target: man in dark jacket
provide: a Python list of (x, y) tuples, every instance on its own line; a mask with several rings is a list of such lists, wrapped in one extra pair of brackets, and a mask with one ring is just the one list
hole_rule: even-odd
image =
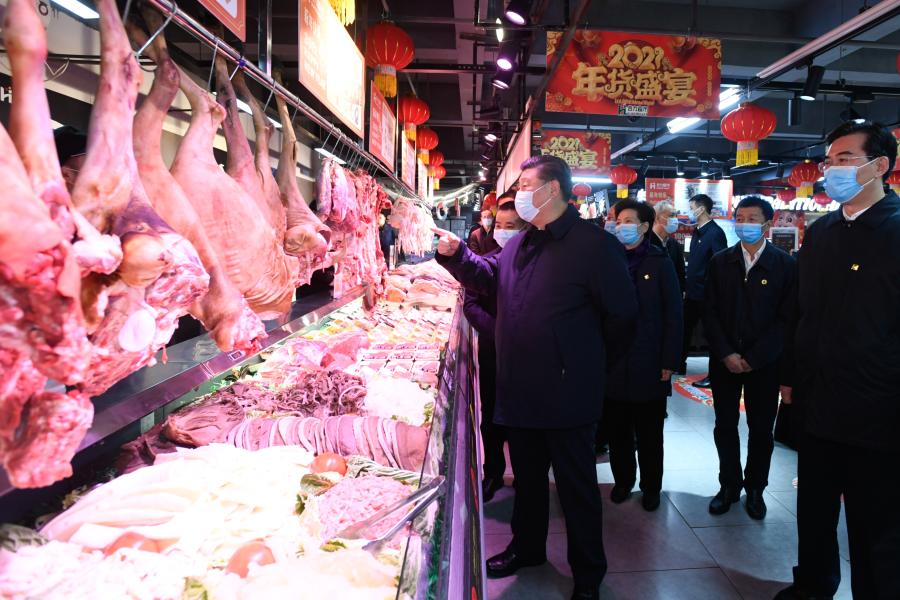
[(468, 247), (479, 256), (483, 256), (498, 249), (499, 246), (493, 237), (493, 230), (494, 216), (491, 209), (485, 209), (481, 211), (480, 226), (471, 233), (468, 239)]
[[(714, 255), (727, 247), (727, 240), (724, 232), (712, 218), (713, 202), (711, 198), (703, 193), (692, 197), (689, 202), (691, 220), (696, 226), (691, 241), (687, 263), (685, 288), (684, 315), (685, 320), (682, 371), (686, 373), (686, 364), (694, 332), (698, 323), (702, 320), (704, 312), (704, 294), (707, 266)], [(693, 384), (701, 387), (710, 387), (709, 377)]]
[(635, 440), (640, 464), (642, 503), (645, 510), (654, 511), (659, 507), (663, 473), (663, 432), (667, 398), (671, 393), (671, 376), (680, 363), (682, 344), (682, 298), (675, 270), (665, 250), (651, 243), (651, 227), (656, 218), (654, 211), (648, 204), (623, 199), (616, 207), (618, 240), (625, 246), (629, 272), (636, 288), (640, 310), (634, 342), (623, 360), (619, 361), (609, 374), (605, 400), (604, 421), (609, 438), (610, 462), (615, 481), (610, 500), (618, 504), (629, 498), (636, 479)]
[[(751, 196), (742, 200), (735, 210), (735, 230), (740, 240), (736, 245), (715, 255), (709, 265), (706, 286), (705, 330), (710, 349), (710, 375), (716, 419), (714, 433), (720, 463), (719, 478), (721, 488), (709, 504), (709, 513), (723, 515), (740, 497), (742, 487), (747, 493), (745, 509), (751, 518), (763, 519), (767, 511), (762, 494), (766, 486), (774, 444), (773, 431), (777, 412), (780, 382), (780, 370), (786, 329), (791, 318), (796, 269), (794, 258), (765, 240), (775, 214), (772, 206), (763, 199)], [(738, 426), (742, 393), (744, 402), (749, 434), (746, 468), (742, 477), (740, 442)]]
[(649, 236), (650, 243), (666, 250), (673, 264), (682, 294), (684, 293), (686, 276), (684, 252), (684, 247), (673, 235), (681, 224), (675, 214), (674, 207), (668, 202), (664, 201), (658, 203), (654, 206), (655, 216), (652, 232)]
[(568, 165), (557, 157), (539, 156), (523, 162), (515, 206), (520, 216), (534, 226), (510, 240), (500, 254), (486, 259), (478, 257), (450, 232), (435, 230), (440, 237), (437, 260), (470, 290), (497, 295), (496, 345), (499, 358), (495, 422), (506, 427), (516, 492), (512, 522), (513, 540), (506, 551), (486, 561), (489, 577), (509, 576), (522, 567), (545, 563), (549, 515), (549, 469), (552, 465), (566, 522), (569, 560), (574, 575), (576, 600), (599, 598), (599, 587), (607, 566), (602, 540), (602, 510), (595, 465), (594, 432), (602, 413), (607, 358), (625, 356), (631, 338), (638, 306), (621, 245), (611, 236), (579, 218), (577, 210), (566, 203), (572, 187)]
[[(823, 164), (827, 194), (843, 207), (817, 220), (807, 231), (798, 258), (797, 325), (793, 348), (793, 401), (800, 425), (798, 511), (799, 557), (792, 586), (778, 594), (778, 600), (831, 598), (840, 584), (840, 559), (836, 533), (842, 500), (847, 519), (853, 598), (879, 600), (900, 598), (900, 368), (900, 199), (892, 192), (885, 193), (883, 182), (896, 164), (897, 141), (886, 128), (868, 122), (845, 122), (827, 137), (827, 156)], [(786, 388), (782, 393), (786, 401), (790, 395)]]
[[(490, 501), (498, 490), (503, 487), (506, 464), (504, 453), (505, 434), (502, 427), (493, 422), (496, 402), (496, 366), (495, 329), (497, 309), (495, 295), (481, 295), (467, 289), (465, 293), (464, 313), (469, 322), (478, 333), (478, 349), (479, 383), (481, 406), (481, 429), (484, 452), (482, 489), (483, 493), (482, 500), (485, 504)], [(519, 217), (512, 203), (505, 203), (498, 208), (494, 230), (494, 236), (500, 247), (484, 256), (489, 258), (500, 252), (507, 242), (525, 227), (525, 222)]]

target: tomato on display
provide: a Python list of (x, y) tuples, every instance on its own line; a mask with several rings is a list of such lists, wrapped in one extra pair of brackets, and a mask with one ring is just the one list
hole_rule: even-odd
[(124, 533), (112, 543), (104, 549), (104, 554), (108, 556), (114, 553), (121, 548), (133, 548), (141, 551), (158, 553), (161, 550), (159, 544), (154, 540), (135, 532), (128, 532)]
[(243, 578), (247, 576), (250, 565), (265, 565), (274, 563), (275, 561), (273, 554), (269, 548), (261, 541), (254, 541), (246, 544), (237, 549), (228, 562), (226, 569), (227, 572), (236, 574)]
[(334, 453), (326, 452), (317, 456), (311, 463), (310, 468), (313, 473), (335, 472), (341, 475), (345, 475), (347, 471), (347, 464), (343, 457)]

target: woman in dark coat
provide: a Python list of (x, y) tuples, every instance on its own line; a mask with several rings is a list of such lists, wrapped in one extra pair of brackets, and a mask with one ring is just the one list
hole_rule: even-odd
[(636, 479), (635, 438), (641, 475), (642, 504), (646, 510), (652, 511), (659, 507), (663, 468), (663, 431), (667, 399), (671, 392), (671, 375), (679, 367), (683, 325), (681, 292), (675, 268), (666, 251), (650, 243), (655, 212), (649, 205), (628, 200), (616, 204), (616, 236), (625, 246), (629, 270), (637, 292), (640, 312), (634, 339), (627, 355), (613, 366), (608, 378), (604, 418), (609, 438), (610, 462), (615, 481), (610, 500), (619, 504), (629, 498)]

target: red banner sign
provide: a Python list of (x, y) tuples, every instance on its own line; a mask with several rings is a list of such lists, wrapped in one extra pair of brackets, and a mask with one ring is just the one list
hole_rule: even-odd
[(365, 77), (365, 66), (364, 57), (330, 5), (327, 0), (299, 0), (299, 82), (355, 133), (360, 136), (364, 135)]
[(416, 164), (417, 160), (414, 146), (405, 136), (401, 135), (401, 177), (404, 183), (408, 186), (411, 191), (416, 191), (415, 181), (416, 177)]
[(724, 180), (688, 179), (668, 179), (646, 178), (645, 183), (646, 200), (648, 204), (654, 205), (659, 202), (666, 201), (672, 204), (679, 215), (690, 215), (689, 199), (697, 194), (707, 194), (713, 201), (713, 217), (730, 217), (732, 208), (733, 188), (733, 181), (729, 179)]
[(243, 42), (246, 41), (246, 13), (245, 0), (199, 0), (199, 3), (203, 6)]
[(395, 144), (397, 120), (390, 106), (373, 82), (371, 87), (369, 135), (369, 151), (386, 165), (390, 170), (394, 170), (395, 160)]
[[(548, 87), (546, 98), (546, 110), (553, 112), (571, 112), (633, 116), (674, 117), (684, 116), (717, 119), (721, 70), (721, 39), (585, 30), (578, 30)], [(547, 32), (547, 66), (553, 62), (563, 32)]]
[(607, 133), (561, 130), (546, 130), (542, 130), (541, 154), (556, 156), (566, 161), (574, 174), (594, 174), (608, 171), (610, 166), (611, 140), (611, 134)]

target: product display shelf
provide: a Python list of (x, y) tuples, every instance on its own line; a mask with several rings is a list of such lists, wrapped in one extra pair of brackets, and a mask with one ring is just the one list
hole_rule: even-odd
[[(33, 490), (13, 489), (4, 474), (0, 474), (0, 522), (20, 522), (28, 524), (36, 517), (58, 507), (59, 499), (77, 487), (108, 479), (120, 447), (164, 420), (170, 413), (224, 385), (244, 368), (262, 361), (262, 355), (294, 337), (324, 326), (335, 311), (363, 303), (365, 291), (361, 286), (334, 300), (325, 292), (296, 301), (286, 319), (266, 322), (268, 335), (258, 353), (248, 356), (241, 352), (221, 353), (206, 334), (167, 348), (165, 362), (136, 372), (94, 400), (96, 413), (94, 423), (73, 462), (75, 476), (49, 487)], [(477, 428), (473, 416), (474, 365), (472, 358), (470, 328), (458, 303), (455, 308), (450, 337), (442, 358), (437, 395), (422, 476), (425, 481), (438, 474), (446, 477), (446, 492), (414, 524), (403, 561), (397, 598), (452, 598), (460, 590), (474, 590), (464, 597), (483, 598), (480, 522), (478, 516), (480, 485)]]

